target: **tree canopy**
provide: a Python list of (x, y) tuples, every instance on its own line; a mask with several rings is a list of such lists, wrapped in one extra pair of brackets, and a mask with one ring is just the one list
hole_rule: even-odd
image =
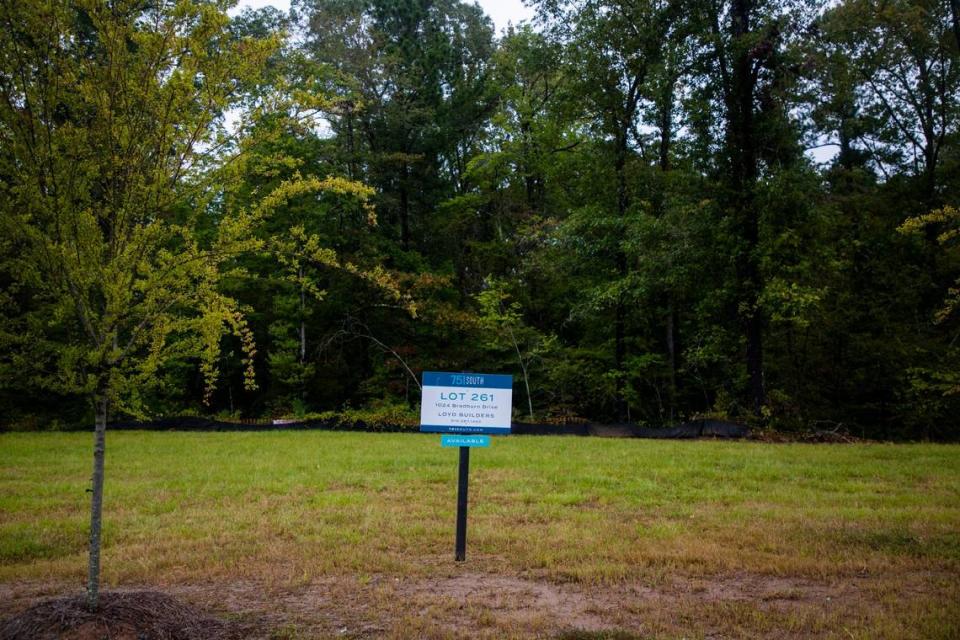
[(836, 425), (872, 437), (952, 437), (949, 419), (959, 409), (956, 229), (960, 171), (960, 18), (952, 0), (818, 3), (742, 0), (719, 2), (541, 0), (534, 21), (497, 33), (477, 5), (455, 0), (294, 0), (289, 16), (275, 10), (231, 12), (219, 1), (32, 0), (2, 3), (0, 71), (0, 225), (0, 402), (11, 425), (91, 422), (99, 399), (108, 399), (116, 416), (220, 414), (238, 417), (288, 416), (367, 407), (413, 412), (422, 370), (494, 370), (516, 374), (517, 418), (547, 422), (577, 419), (662, 425), (700, 416), (719, 416), (793, 430)]

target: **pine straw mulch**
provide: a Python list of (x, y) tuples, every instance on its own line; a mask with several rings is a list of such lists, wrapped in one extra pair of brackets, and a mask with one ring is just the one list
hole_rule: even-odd
[(100, 597), (100, 607), (95, 613), (85, 608), (86, 597), (81, 595), (48, 600), (35, 605), (0, 624), (0, 640), (99, 640), (106, 637), (112, 640), (232, 640), (246, 637), (248, 630), (238, 624), (226, 622), (213, 617), (194, 607), (161, 593), (152, 591), (103, 592)]

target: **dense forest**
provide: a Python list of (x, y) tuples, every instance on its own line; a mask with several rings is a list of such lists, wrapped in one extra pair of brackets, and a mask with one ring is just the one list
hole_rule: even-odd
[(665, 425), (700, 416), (716, 416), (786, 430), (841, 428), (868, 438), (954, 438), (960, 409), (960, 2), (956, 0), (618, 0), (534, 0), (535, 20), (497, 33), (478, 5), (452, 0), (295, 0), (288, 15), (273, 9), (228, 14), (225, 0), (0, 0), (0, 421), (39, 428), (113, 418), (195, 414), (274, 417), (360, 409), (410, 415), (417, 407), (422, 370), (513, 373), (515, 418), (533, 422), (596, 421)]

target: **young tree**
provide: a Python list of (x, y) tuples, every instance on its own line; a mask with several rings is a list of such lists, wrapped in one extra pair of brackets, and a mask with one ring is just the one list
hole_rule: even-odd
[(504, 283), (489, 277), (485, 282), (485, 287), (476, 297), (480, 310), (480, 325), (485, 333), (485, 341), (488, 346), (496, 350), (510, 350), (516, 354), (516, 360), (521, 370), (527, 398), (529, 420), (533, 422), (535, 418), (530, 382), (530, 368), (533, 362), (551, 350), (555, 340), (554, 336), (546, 336), (524, 323), (519, 304), (515, 302), (509, 302), (509, 295), (505, 289)]
[(6, 272), (14, 275), (24, 311), (4, 328), (16, 364), (46, 387), (87, 395), (94, 406), (95, 426), (87, 603), (96, 610), (99, 594), (105, 438), (109, 410), (138, 411), (138, 394), (170, 356), (197, 358), (209, 390), (216, 379), (220, 338), (226, 331), (238, 334), (244, 347), (248, 386), (252, 387), (253, 340), (238, 303), (217, 290), (229, 258), (261, 246), (250, 232), (268, 211), (300, 186), (290, 185), (246, 211), (222, 211), (208, 216), (225, 175), (213, 171), (225, 141), (220, 123), (240, 87), (253, 83), (276, 42), (232, 37), (225, 1), (59, 0), (19, 0), (0, 2), (0, 167), (3, 195), (0, 229), (11, 244)]

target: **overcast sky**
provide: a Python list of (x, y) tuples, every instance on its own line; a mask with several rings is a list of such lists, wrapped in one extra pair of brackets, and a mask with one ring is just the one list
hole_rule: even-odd
[[(478, 0), (478, 4), (482, 7), (486, 14), (491, 17), (498, 33), (505, 28), (510, 21), (517, 25), (520, 21), (531, 19), (533, 15), (533, 10), (523, 5), (522, 0)], [(256, 7), (273, 6), (286, 12), (289, 8), (290, 0), (240, 0), (238, 7), (233, 11), (238, 11), (244, 7)]]

